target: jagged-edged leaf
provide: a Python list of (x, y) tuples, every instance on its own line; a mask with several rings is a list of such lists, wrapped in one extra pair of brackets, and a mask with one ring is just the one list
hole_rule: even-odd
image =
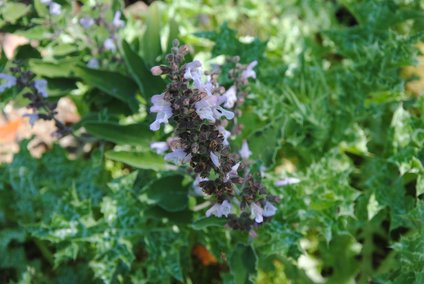
[[(280, 146), (283, 124), (284, 120), (280, 118), (273, 121), (264, 127), (256, 131), (249, 135), (247, 139), (250, 150), (252, 153), (252, 159), (264, 161), (262, 162), (268, 167), (272, 167), (275, 162), (275, 158)], [(264, 142), (267, 145), (264, 148)]]

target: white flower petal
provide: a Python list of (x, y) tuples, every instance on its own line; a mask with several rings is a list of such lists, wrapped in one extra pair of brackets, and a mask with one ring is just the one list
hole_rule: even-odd
[(249, 149), (248, 144), (246, 140), (244, 140), (242, 146), (241, 150), (239, 152), (240, 155), (243, 160), (247, 160), (250, 156), (252, 153)]
[(42, 97), (46, 97), (48, 96), (47, 91), (47, 81), (43, 79), (39, 79), (41, 80), (35, 80), (34, 82), (34, 86), (37, 91)]
[(297, 178), (289, 177), (282, 180), (279, 180), (275, 182), (275, 186), (284, 186), (293, 184), (297, 184), (297, 183), (301, 182), (301, 180)]
[(271, 202), (266, 201), (263, 211), (263, 216), (268, 217), (272, 216), (276, 214), (277, 208), (270, 203)]
[(212, 161), (215, 166), (215, 167), (219, 168), (220, 167), (220, 163), (219, 158), (215, 153), (211, 152), (210, 153), (210, 157)]
[(1, 73), (0, 74), (0, 80), (5, 81), (1, 84), (0, 85), (0, 93), (4, 92), (4, 90), (5, 90), (12, 87), (16, 85), (17, 79), (13, 76), (7, 74)]
[(234, 85), (230, 87), (223, 95), (226, 99), (226, 101), (224, 105), (224, 107), (229, 108), (233, 108), (237, 100), (237, 95), (236, 97), (237, 91), (236, 86)]
[(169, 149), (168, 144), (165, 142), (154, 142), (150, 144), (150, 148), (156, 152), (156, 153), (161, 155)]

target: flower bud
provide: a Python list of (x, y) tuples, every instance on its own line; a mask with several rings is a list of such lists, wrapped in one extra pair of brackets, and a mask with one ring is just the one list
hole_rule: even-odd
[(151, 68), (151, 72), (154, 76), (158, 76), (162, 74), (163, 72), (160, 66), (155, 66)]

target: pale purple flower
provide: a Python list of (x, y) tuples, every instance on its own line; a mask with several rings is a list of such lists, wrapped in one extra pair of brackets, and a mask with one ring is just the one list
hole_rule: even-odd
[(248, 77), (249, 78), (253, 78), (256, 79), (256, 74), (254, 70), (253, 69), (257, 64), (258, 63), (255, 59), (255, 61), (251, 62), (242, 73), (240, 76), (240, 77), (243, 82), (247, 82)]
[(215, 203), (211, 208), (206, 211), (206, 217), (210, 217), (212, 215), (219, 217), (225, 216), (226, 217), (231, 213), (232, 209), (232, 206), (227, 200), (223, 200), (222, 204)]
[(284, 186), (288, 185), (295, 184), (299, 183), (301, 180), (297, 178), (289, 177), (281, 180), (279, 180), (275, 182), (275, 186)]
[(186, 70), (185, 68), (184, 78), (193, 80), (196, 86), (200, 86), (202, 84), (201, 81), (202, 74), (201, 67), (202, 65), (200, 61), (196, 60), (195, 61), (188, 63), (185, 66)]
[(219, 125), (221, 126), (218, 126), (218, 131), (222, 134), (224, 139), (223, 142), (224, 145), (229, 145), (228, 139), (231, 135), (231, 132), (226, 130), (223, 126)]
[(224, 116), (228, 119), (234, 118), (234, 113), (230, 111), (226, 110), (220, 106), (225, 100), (225, 97), (213, 96), (205, 96), (204, 98), (197, 102), (195, 104), (196, 111), (200, 118), (210, 120), (208, 121), (214, 122), (219, 119)]
[(12, 87), (16, 85), (16, 83), (17, 79), (13, 76), (7, 74), (1, 73), (0, 74), (0, 80), (1, 80), (5, 81), (1, 84), (0, 85), (0, 93), (4, 92), (7, 89)]
[(236, 95), (237, 91), (236, 86), (231, 86), (223, 95), (226, 99), (226, 101), (224, 105), (224, 107), (229, 108), (233, 108), (237, 100), (237, 96)]
[(114, 51), (116, 50), (116, 46), (112, 38), (109, 38), (105, 40), (103, 45), (106, 50)]
[(208, 181), (210, 179), (206, 178), (202, 178), (202, 177), (198, 175), (193, 182), (192, 188), (193, 187), (195, 193), (200, 196), (204, 195), (203, 190), (200, 186), (200, 182), (204, 181)]
[(238, 177), (238, 169), (240, 165), (240, 162), (236, 164), (231, 168), (230, 172), (227, 173), (225, 178), (224, 181), (226, 182), (232, 178), (237, 177)]
[(34, 81), (34, 86), (38, 93), (43, 97), (48, 97), (47, 90), (47, 81), (43, 79), (39, 79)]
[(116, 11), (114, 15), (113, 21), (112, 23), (115, 28), (120, 28), (124, 26), (125, 25), (124, 21), (123, 21), (119, 18), (121, 18), (121, 13), (120, 11)]
[(150, 112), (156, 112), (157, 114), (156, 120), (150, 125), (150, 130), (155, 131), (159, 130), (161, 122), (162, 123), (167, 123), (169, 118), (172, 116), (172, 112), (171, 103), (165, 100), (164, 98), (164, 94), (160, 94), (162, 95), (156, 95), (152, 96), (151, 101), (154, 105), (150, 108)]
[(260, 206), (253, 202), (250, 206), (251, 212), (251, 217), (253, 220), (254, 218), (256, 223), (262, 223), (263, 221), (263, 210)]
[(23, 117), (27, 117), (29, 118), (29, 122), (31, 126), (32, 127), (33, 127), (35, 123), (38, 119), (38, 117), (39, 117), (37, 113), (33, 113), (31, 114), (27, 113), (23, 115)]
[(177, 149), (172, 152), (165, 155), (164, 159), (167, 161), (172, 161), (177, 164), (188, 162), (191, 160), (191, 154), (187, 154), (183, 149)]
[(212, 161), (215, 166), (215, 167), (219, 168), (220, 167), (220, 163), (219, 158), (214, 152), (210, 152), (210, 157)]
[(266, 201), (263, 211), (263, 214), (261, 214), (265, 217), (270, 217), (276, 214), (277, 208), (270, 203), (271, 202)]
[(161, 155), (166, 152), (169, 148), (167, 143), (165, 142), (154, 142), (150, 144), (150, 148), (156, 152), (157, 154)]
[(162, 74), (163, 73), (162, 70), (160, 66), (155, 66), (151, 68), (151, 72), (154, 76), (158, 76)]
[(95, 22), (93, 18), (87, 16), (82, 18), (79, 21), (80, 25), (84, 27), (86, 29), (87, 29), (94, 25)]
[(88, 61), (87, 66), (88, 67), (92, 69), (98, 69), (100, 65), (99, 62), (99, 60), (95, 58), (92, 58)]
[(246, 140), (244, 140), (242, 144), (241, 150), (239, 152), (240, 155), (243, 160), (248, 160), (248, 159), (252, 153), (249, 149), (248, 144)]
[(61, 14), (61, 5), (57, 3), (53, 2), (52, 1), (49, 5), (49, 13), (52, 15), (56, 16)]

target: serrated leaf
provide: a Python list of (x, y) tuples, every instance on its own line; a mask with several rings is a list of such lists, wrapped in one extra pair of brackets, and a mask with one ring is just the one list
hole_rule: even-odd
[[(274, 164), (276, 155), (280, 147), (280, 143), (282, 132), (283, 124), (282, 126), (283, 120), (281, 119), (277, 119), (264, 127), (256, 131), (249, 135), (247, 139), (250, 150), (252, 153), (251, 159), (263, 161), (264, 165), (271, 168)], [(264, 147), (264, 141), (266, 141), (266, 147)]]
[(153, 153), (149, 152), (142, 152), (120, 151), (109, 151), (105, 153), (106, 158), (127, 164), (136, 168), (145, 169), (149, 169), (158, 171), (161, 170), (166, 169), (166, 164), (164, 161), (163, 157)]
[(83, 124), (87, 131), (93, 135), (102, 139), (113, 142), (117, 144), (131, 145), (136, 146), (140, 145), (144, 146), (148, 146), (152, 139), (153, 135), (149, 128), (148, 124), (143, 124), (121, 125), (116, 123), (106, 122), (94, 122), (88, 121)]

